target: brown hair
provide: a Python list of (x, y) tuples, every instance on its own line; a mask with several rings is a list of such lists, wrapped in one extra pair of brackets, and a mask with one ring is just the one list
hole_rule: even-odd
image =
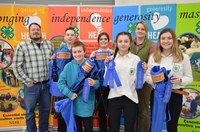
[(78, 41), (74, 42), (74, 43), (71, 48), (73, 52), (73, 48), (78, 47), (80, 47), (78, 46), (82, 47), (84, 52), (87, 50), (85, 50), (85, 46), (81, 41)]
[[(116, 39), (116, 44), (117, 44), (119, 36), (123, 35), (127, 35), (130, 41), (130, 45), (131, 44), (133, 40), (131, 34), (127, 32), (121, 32), (117, 34)], [(116, 56), (118, 51), (119, 51), (118, 45), (117, 47), (116, 45), (114, 56), (114, 60)], [(130, 48), (129, 49), (130, 51)]]
[(99, 43), (101, 36), (105, 35), (107, 38), (109, 43), (110, 39), (108, 33), (104, 32), (101, 32), (98, 36), (97, 40), (98, 42)]
[(69, 27), (65, 29), (65, 33), (69, 30), (75, 31), (74, 32), (75, 36), (76, 34), (76, 32), (74, 28), (70, 26), (71, 27)]
[(175, 32), (170, 28), (165, 28), (167, 29), (164, 29), (160, 32), (158, 40), (158, 44), (157, 45), (156, 50), (153, 55), (153, 57), (155, 61), (155, 62), (160, 63), (161, 61), (161, 54), (163, 50), (162, 46), (161, 45), (160, 38), (161, 40), (161, 35), (168, 32), (172, 35), (173, 43), (171, 50), (172, 55), (173, 57), (173, 61), (174, 63), (179, 62), (181, 62), (183, 59), (183, 55), (181, 51), (178, 46), (178, 42), (177, 41)]

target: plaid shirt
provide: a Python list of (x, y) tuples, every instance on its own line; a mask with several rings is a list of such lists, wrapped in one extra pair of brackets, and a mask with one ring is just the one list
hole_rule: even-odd
[(15, 50), (13, 62), (13, 70), (15, 75), (17, 79), (21, 81), (25, 84), (28, 84), (33, 80), (37, 82), (39, 82), (44, 81), (49, 79), (49, 62), (54, 50), (53, 44), (49, 41), (42, 39), (41, 44), (40, 42), (40, 47), (35, 43), (31, 40), (27, 40), (23, 42), (22, 42), (18, 45), (17, 46)]

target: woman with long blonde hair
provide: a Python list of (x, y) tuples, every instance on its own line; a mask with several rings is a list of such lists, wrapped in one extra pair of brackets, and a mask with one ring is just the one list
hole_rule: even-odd
[[(173, 83), (171, 97), (168, 103), (167, 108), (170, 112), (171, 118), (172, 119), (167, 122), (167, 131), (170, 132), (177, 132), (177, 125), (182, 105), (182, 96), (183, 92), (182, 89), (187, 85), (191, 83), (192, 83), (193, 79), (191, 67), (189, 57), (188, 55), (182, 53), (180, 49), (179, 50), (178, 45), (175, 33), (172, 29), (168, 28), (166, 28), (161, 31), (159, 35), (157, 48), (153, 55), (149, 57), (147, 75), (146, 81), (152, 85), (154, 86), (150, 72), (153, 66), (158, 66), (167, 68), (165, 69), (170, 71), (169, 75), (172, 76), (171, 81), (172, 85)], [(154, 102), (152, 97), (151, 104), (155, 103)], [(154, 95), (153, 91), (151, 95)], [(169, 119), (168, 116), (167, 119)]]

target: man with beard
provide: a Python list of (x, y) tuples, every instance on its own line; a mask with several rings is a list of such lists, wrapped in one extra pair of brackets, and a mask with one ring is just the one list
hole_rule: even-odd
[(49, 62), (53, 53), (54, 49), (54, 48), (51, 42), (46, 40), (41, 37), (41, 27), (39, 24), (35, 23), (31, 23), (29, 26), (29, 33), (30, 39), (27, 40), (18, 44), (15, 50), (13, 62), (13, 70), (16, 77), (16, 78), (24, 83), (24, 100), (26, 111), (26, 120), (27, 132), (37, 132), (37, 129), (35, 119), (35, 113), (34, 111), (37, 103), (39, 103), (39, 131), (42, 132), (48, 132), (48, 123), (50, 108), (50, 97), (48, 85), (47, 83), (49, 79)]

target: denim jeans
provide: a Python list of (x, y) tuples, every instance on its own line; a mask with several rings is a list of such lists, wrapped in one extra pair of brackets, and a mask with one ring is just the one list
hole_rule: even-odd
[(32, 87), (26, 87), (28, 86), (24, 85), (24, 99), (26, 111), (26, 120), (27, 132), (37, 132), (37, 129), (35, 119), (35, 109), (37, 102), (39, 105), (39, 132), (48, 132), (48, 124), (50, 108), (50, 97), (49, 88), (46, 82), (46, 84), (39, 83), (35, 83)]

